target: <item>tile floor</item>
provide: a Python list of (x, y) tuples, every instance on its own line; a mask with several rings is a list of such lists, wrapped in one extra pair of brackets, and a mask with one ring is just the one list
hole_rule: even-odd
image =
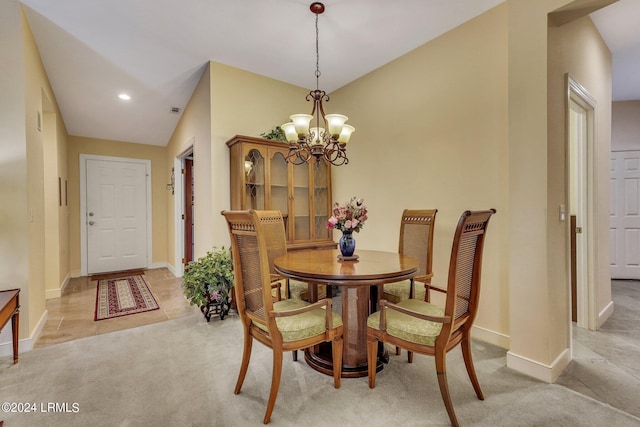
[(97, 281), (93, 281), (86, 277), (72, 278), (66, 287), (63, 297), (47, 300), (48, 319), (35, 345), (36, 348), (68, 341), (93, 335), (102, 334), (183, 317), (199, 311), (198, 307), (190, 306), (184, 296), (181, 286), (182, 278), (177, 278), (166, 268), (145, 270), (144, 278), (160, 307), (157, 310), (109, 319), (94, 321), (95, 304)]

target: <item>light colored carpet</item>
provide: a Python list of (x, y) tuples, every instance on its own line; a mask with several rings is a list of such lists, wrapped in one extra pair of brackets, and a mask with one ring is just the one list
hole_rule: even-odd
[[(252, 359), (242, 392), (238, 395), (232, 394), (242, 354), (242, 333), (239, 318), (234, 316), (208, 323), (199, 312), (193, 316), (36, 349), (22, 354), (18, 365), (12, 365), (9, 357), (0, 359), (0, 402), (64, 403), (77, 404), (78, 413), (0, 413), (6, 427), (35, 426), (256, 426), (262, 424), (271, 378), (271, 351), (259, 343), (254, 343)], [(309, 368), (302, 358), (297, 362), (285, 356), (280, 390), (270, 426), (419, 426), (448, 425), (449, 421), (440, 396), (432, 358), (416, 355), (414, 364), (407, 364), (405, 351), (399, 358), (391, 352), (391, 362), (378, 374), (375, 390), (369, 390), (366, 378), (343, 379), (341, 389), (334, 389), (332, 379)], [(448, 359), (449, 385), (460, 424), (468, 426), (639, 426), (639, 419), (559, 385), (545, 384), (521, 375), (505, 367), (505, 350), (474, 341), (473, 350), (477, 372), (486, 400), (477, 400), (466, 374), (459, 349), (452, 351)]]

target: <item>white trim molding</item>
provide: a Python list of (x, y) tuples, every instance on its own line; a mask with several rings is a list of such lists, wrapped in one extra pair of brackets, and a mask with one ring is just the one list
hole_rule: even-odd
[[(19, 339), (19, 346), (18, 350), (19, 354), (25, 352), (32, 350), (48, 318), (48, 311), (45, 310), (31, 334), (28, 338)], [(9, 322), (1, 334), (0, 332), (0, 357), (11, 356), (13, 353), (13, 348), (10, 330), (11, 330), (10, 324)], [(9, 337), (9, 341), (4, 341), (3, 337), (5, 334)]]
[(61, 297), (68, 284), (71, 277), (71, 276), (69, 273), (59, 288), (55, 289), (49, 289), (45, 290), (45, 299), (47, 300)]
[(614, 311), (614, 302), (610, 301), (604, 309), (599, 312), (598, 317), (597, 329), (600, 329), (602, 325), (606, 322), (613, 313)]
[(547, 383), (554, 383), (567, 366), (571, 360), (571, 352), (569, 348), (565, 348), (550, 365), (547, 365), (514, 353), (508, 350), (506, 358), (508, 367), (526, 375)]
[(494, 345), (507, 350), (510, 348), (510, 337), (506, 335), (484, 328), (474, 325), (471, 331), (472, 338), (481, 341)]

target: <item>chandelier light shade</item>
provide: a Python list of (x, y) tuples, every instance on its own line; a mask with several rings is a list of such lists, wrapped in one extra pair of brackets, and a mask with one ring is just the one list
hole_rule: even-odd
[(341, 114), (324, 114), (323, 101), (329, 102), (329, 97), (326, 92), (319, 89), (319, 41), (318, 16), (324, 12), (325, 8), (324, 3), (315, 2), (310, 5), (310, 10), (315, 14), (316, 40), (316, 89), (312, 91), (306, 96), (306, 100), (314, 102), (311, 114), (294, 114), (289, 117), (291, 121), (281, 126), (289, 143), (289, 150), (286, 160), (294, 164), (301, 164), (309, 161), (314, 158), (318, 161), (323, 158), (330, 163), (336, 166), (347, 164), (346, 145), (356, 128), (345, 123), (349, 118)]

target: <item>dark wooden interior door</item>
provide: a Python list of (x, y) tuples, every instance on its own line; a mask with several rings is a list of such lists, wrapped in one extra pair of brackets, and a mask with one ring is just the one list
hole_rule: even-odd
[(193, 216), (194, 202), (193, 169), (194, 164), (193, 157), (185, 158), (184, 165), (184, 198), (185, 202), (184, 211), (184, 234), (185, 238), (184, 247), (184, 257), (183, 262), (185, 265), (189, 262), (193, 260), (194, 234), (193, 232), (194, 228)]
[(577, 231), (576, 220), (576, 216), (571, 214), (570, 218), (571, 236), (571, 282), (571, 316), (572, 322), (577, 322), (577, 276), (576, 243), (576, 235)]

